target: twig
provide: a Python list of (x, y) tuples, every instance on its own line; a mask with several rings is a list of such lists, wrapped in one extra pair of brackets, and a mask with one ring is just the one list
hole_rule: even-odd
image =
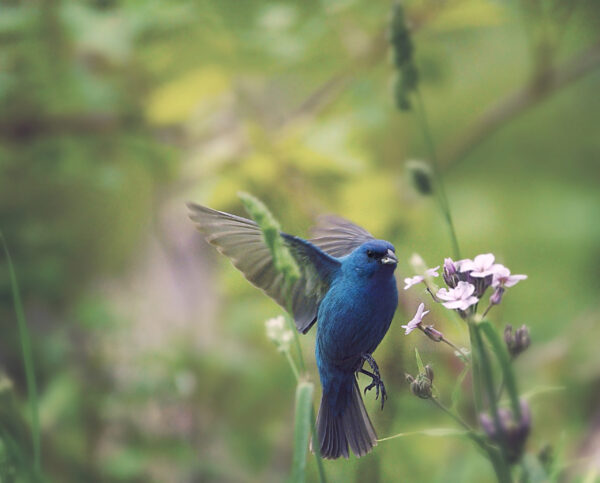
[(440, 164), (442, 169), (454, 164), (463, 159), (480, 144), (507, 123), (541, 102), (560, 89), (577, 81), (593, 71), (600, 66), (600, 40), (591, 46), (558, 67), (550, 67), (535, 76), (532, 82), (510, 94), (488, 109), (465, 130), (463, 134), (458, 136), (458, 140), (444, 149), (440, 159)]

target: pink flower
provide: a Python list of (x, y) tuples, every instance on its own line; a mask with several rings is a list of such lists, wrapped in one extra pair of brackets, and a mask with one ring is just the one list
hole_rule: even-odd
[(470, 271), (470, 277), (483, 278), (493, 274), (497, 268), (502, 266), (498, 264), (494, 264), (495, 258), (493, 254), (490, 253), (486, 254), (481, 254), (476, 256), (473, 260), (467, 259), (457, 262), (460, 272)]
[(414, 318), (405, 325), (400, 326), (405, 329), (405, 335), (407, 335), (419, 326), (424, 316), (430, 312), (428, 311), (424, 311), (424, 303), (420, 303)]
[(405, 286), (403, 290), (406, 290), (414, 285), (418, 284), (422, 282), (427, 278), (437, 277), (440, 275), (436, 272), (439, 270), (439, 266), (430, 269), (426, 269), (424, 275), (417, 275), (412, 277), (408, 277), (404, 279)]
[(439, 264), (438, 266), (426, 270), (425, 273), (425, 277), (438, 277), (439, 275), (436, 271), (440, 269)]
[(417, 276), (405, 278), (404, 281), (405, 285), (404, 290), (406, 290), (414, 285), (418, 284), (422, 282), (423, 282), (424, 278), (423, 276), (417, 275)]
[(447, 289), (443, 288), (438, 291), (436, 295), (439, 299), (443, 300), (442, 305), (449, 309), (454, 309), (465, 310), (472, 305), (476, 304), (479, 299), (473, 295), (475, 288), (472, 284), (463, 281), (459, 281), (454, 289)]
[(500, 264), (494, 271), (493, 276), (492, 287), (511, 287), (517, 284), (519, 281), (527, 279), (527, 275), (521, 274), (515, 275), (511, 275), (510, 270)]

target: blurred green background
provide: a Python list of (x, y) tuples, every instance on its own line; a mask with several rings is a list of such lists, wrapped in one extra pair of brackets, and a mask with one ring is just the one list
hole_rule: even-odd
[[(316, 215), (331, 212), (347, 217), (397, 246), (400, 277), (413, 275), (407, 260), (416, 251), (433, 267), (451, 255), (450, 239), (434, 199), (417, 194), (404, 168), (407, 159), (426, 159), (427, 150), (414, 113), (396, 111), (391, 86), (394, 73), (385, 33), (393, 3), (362, 0), (308, 1), (165, 0), (5, 1), (0, 2), (0, 226), (13, 256), (31, 336), (38, 384), (44, 472), (50, 481), (276, 482), (287, 478), (291, 462), (295, 382), (286, 361), (265, 336), (264, 320), (281, 313), (277, 306), (247, 282), (194, 231), (183, 203), (190, 200), (243, 215), (237, 191), (248, 191), (265, 201), (288, 232), (306, 237)], [(532, 347), (515, 363), (522, 392), (549, 385), (563, 388), (531, 399), (534, 428), (527, 447), (533, 455), (548, 446), (569, 465), (564, 478), (581, 478), (600, 466), (600, 70), (600, 3), (595, 0), (411, 0), (404, 3), (413, 33), (421, 90), (440, 155), (448, 195), (463, 256), (492, 252), (515, 273), (528, 273), (529, 279), (511, 290), (491, 317), (496, 323), (531, 326)], [(447, 402), (461, 367), (448, 351), (416, 333), (406, 337), (399, 325), (410, 319), (422, 293), (416, 290), (404, 296), (392, 328), (376, 353), (390, 396), (383, 413), (370, 394), (365, 399), (379, 436), (436, 427), (453, 427), (445, 415), (409, 393), (403, 373), (415, 373), (414, 345), (435, 370), (441, 398)], [(324, 462), (330, 481), (493, 481), (491, 467), (465, 439), (413, 436), (380, 443), (373, 453), (359, 460)], [(31, 452), (25, 376), (6, 260), (0, 261), (0, 425), (11, 434), (26, 459)], [(431, 321), (458, 344), (467, 345), (467, 334), (435, 307)], [(13, 471), (4, 440), (0, 446), (1, 481), (10, 481)], [(314, 331), (301, 341), (315, 381)], [(473, 421), (467, 385), (459, 410)], [(309, 480), (317, 478), (313, 458), (308, 463)]]

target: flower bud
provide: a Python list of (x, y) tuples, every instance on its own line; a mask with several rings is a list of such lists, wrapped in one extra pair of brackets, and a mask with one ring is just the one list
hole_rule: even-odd
[(397, 3), (393, 8), (389, 31), (389, 41), (393, 49), (394, 62), (396, 67), (400, 68), (412, 62), (413, 47), (410, 35), (406, 22), (404, 10), (401, 4)]
[(430, 381), (432, 383), (434, 378), (434, 374), (433, 370), (429, 364), (428, 363), (425, 367), (425, 373), (427, 377)]
[(500, 424), (499, 432), (492, 417), (484, 413), (480, 414), (479, 418), (482, 429), (492, 441), (503, 445), (506, 449), (506, 455), (509, 463), (515, 463), (519, 461), (523, 453), (524, 447), (531, 428), (531, 413), (528, 405), (525, 400), (521, 400), (520, 404), (521, 408), (521, 417), (519, 421), (515, 421), (514, 414), (508, 409), (504, 408), (498, 409), (498, 417)]
[(411, 160), (406, 162), (405, 167), (410, 178), (411, 183), (419, 193), (426, 196), (432, 194), (433, 190), (433, 185), (432, 181), (433, 173), (429, 164), (423, 161), (417, 160)]
[(512, 357), (516, 357), (527, 349), (531, 342), (528, 328), (524, 325), (513, 333), (513, 329), (511, 325), (506, 325), (504, 333), (504, 339), (508, 350)]
[(457, 268), (455, 262), (450, 258), (445, 258), (443, 266), (443, 278), (446, 284), (450, 288), (455, 288), (459, 280), (459, 276), (457, 272)]
[(444, 339), (444, 337), (442, 333), (436, 329), (431, 325), (430, 325), (423, 327), (423, 332), (432, 340), (435, 342), (439, 342)]
[(501, 302), (503, 294), (505, 290), (502, 286), (498, 286), (494, 291), (490, 297), (489, 301), (491, 305), (497, 305)]
[(432, 381), (429, 377), (433, 378), (433, 372), (429, 366), (425, 366), (426, 374), (421, 373), (415, 379), (413, 376), (406, 374), (406, 379), (410, 384), (410, 388), (412, 393), (416, 396), (423, 399), (428, 399), (432, 397)]

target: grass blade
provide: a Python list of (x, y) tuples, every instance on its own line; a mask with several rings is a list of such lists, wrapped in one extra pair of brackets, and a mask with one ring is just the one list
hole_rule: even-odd
[(21, 345), (25, 369), (27, 389), (30, 407), (32, 431), (34, 466), (36, 472), (40, 471), (41, 446), (38, 399), (31, 344), (29, 333), (27, 327), (16, 276), (8, 248), (6, 242), (2, 233), (0, 231), (0, 238), (5, 252), (9, 273), (11, 286)]

